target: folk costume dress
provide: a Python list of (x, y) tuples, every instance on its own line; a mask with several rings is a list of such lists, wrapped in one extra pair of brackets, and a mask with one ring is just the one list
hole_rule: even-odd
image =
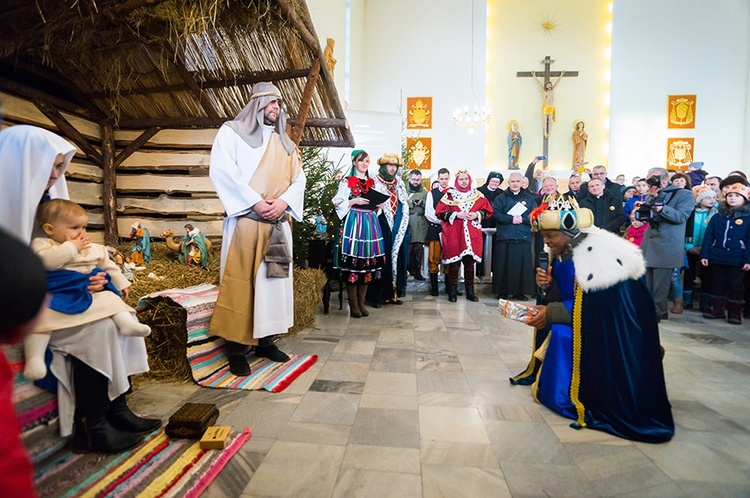
[[(409, 223), (409, 214), (408, 197), (405, 186), (399, 176), (400, 169), (392, 176), (387, 173), (387, 164), (381, 164), (379, 173), (374, 180), (376, 190), (389, 196), (389, 200), (385, 202), (378, 216), (379, 221), (385, 245), (386, 259), (381, 276), (368, 290), (367, 300), (377, 304), (389, 302), (399, 302), (396, 298), (405, 295), (406, 279), (407, 247), (403, 244)], [(387, 155), (378, 162), (389, 159), (391, 155)]]
[(360, 197), (374, 187), (374, 181), (368, 176), (360, 178), (353, 173), (340, 182), (338, 190), (333, 199), (337, 215), (343, 222), (339, 229), (338, 243), (334, 251), (334, 268), (341, 270), (347, 283), (369, 283), (375, 278), (385, 263), (385, 246), (379, 221), (375, 210), (349, 205), (349, 200)]
[(581, 229), (562, 258), (553, 262), (553, 284), (547, 296), (555, 295), (572, 317), (572, 323), (552, 323), (545, 354), (542, 347), (536, 354), (544, 358), (533, 389), (536, 400), (561, 415), (576, 421), (570, 426), (577, 428), (585, 427), (605, 431), (622, 438), (651, 443), (669, 441), (674, 433), (674, 424), (665, 384), (655, 307), (644, 280), (645, 263), (639, 249), (622, 238), (595, 227)]

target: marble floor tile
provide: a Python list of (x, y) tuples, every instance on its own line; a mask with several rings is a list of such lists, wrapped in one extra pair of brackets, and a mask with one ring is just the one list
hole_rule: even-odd
[(270, 450), (243, 491), (243, 495), (281, 497), (320, 496), (332, 496), (346, 447), (342, 446), (277, 441)]
[(489, 469), (466, 467), (458, 467), (438, 465), (423, 465), (422, 476), (425, 497), (441, 497), (462, 496), (476, 498), (485, 497), (489, 498), (512, 497), (511, 493), (503, 473), (500, 469)]
[(499, 464), (495, 455), (490, 445), (486, 444), (463, 442), (437, 441), (431, 441), (422, 439), (421, 444), (421, 460), (423, 464), (442, 466), (448, 466), (469, 467), (495, 469), (499, 468)]
[(507, 462), (531, 463), (565, 465), (570, 463), (570, 456), (563, 445), (549, 426), (544, 423), (506, 421), (490, 421), (483, 422), (487, 428), (487, 434), (497, 457), (501, 463)]
[(356, 444), (390, 447), (407, 448), (419, 448), (419, 416), (417, 411), (407, 410), (381, 409), (371, 408), (359, 408), (350, 436), (350, 442)]
[(421, 370), (416, 373), (418, 393), (432, 392), (453, 393), (469, 393), (470, 389), (465, 376), (462, 372), (429, 371)]
[(419, 475), (390, 472), (382, 472), (349, 468), (342, 470), (332, 494), (333, 498), (346, 498), (356, 496), (381, 496), (409, 498), (422, 495), (422, 483)]
[(418, 410), (418, 399), (415, 395), (409, 396), (388, 395), (378, 394), (364, 394), (361, 398), (359, 406), (363, 408), (379, 408), (386, 409), (409, 410)]
[(555, 464), (546, 464), (530, 462), (523, 463), (519, 462), (506, 462), (501, 459), (501, 467), (506, 478), (507, 483), (514, 498), (563, 497), (594, 497), (599, 496), (596, 490), (591, 484), (581, 469), (577, 465)]
[(363, 394), (402, 395), (406, 396), (411, 395), (417, 396), (417, 373), (380, 372), (376, 371), (371, 371), (368, 375)]
[(356, 415), (360, 398), (359, 395), (328, 392), (308, 392), (299, 405), (290, 419), (291, 422), (300, 422), (343, 425), (351, 425)]
[(395, 472), (421, 475), (420, 449), (410, 448), (395, 448), (352, 444), (348, 444), (342, 464), (342, 469), (352, 468), (352, 469), (376, 471), (381, 472)]
[(431, 406), (420, 406), (419, 411), (419, 420), (420, 440), (425, 441), (443, 441), (482, 444), (489, 444), (489, 440), (482, 420), (476, 408), (466, 408)]
[(347, 446), (349, 436), (351, 429), (351, 425), (339, 425), (324, 423), (289, 422), (278, 436), (278, 441), (284, 441), (319, 444)]
[(321, 367), (320, 371), (317, 376), (316, 380), (327, 380), (353, 382), (365, 382), (369, 369), (367, 363), (357, 362), (326, 361)]

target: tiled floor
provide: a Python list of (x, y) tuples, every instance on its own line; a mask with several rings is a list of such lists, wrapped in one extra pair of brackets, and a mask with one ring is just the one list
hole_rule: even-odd
[(440, 497), (634, 496), (641, 497), (750, 496), (750, 327), (703, 320), (697, 311), (673, 316), (660, 327), (667, 384), (677, 429), (673, 441), (658, 445), (631, 442), (592, 430), (573, 430), (568, 422), (532, 400), (528, 387), (511, 386), (506, 379), (524, 369), (530, 352), (531, 329), (500, 317), (488, 289), (482, 287), (481, 302), (472, 304), (463, 297), (451, 304), (444, 295), (434, 299), (421, 290), (408, 294), (403, 305), (373, 309), (368, 318), (352, 319), (333, 302), (330, 315), (318, 314), (315, 326), (279, 344), (287, 352), (319, 355), (319, 361), (281, 394), (214, 390), (187, 384), (142, 383), (130, 402), (137, 411), (167, 417), (185, 402), (213, 402), (220, 406), (222, 424), (252, 428), (253, 437), (205, 493), (209, 497), (263, 496), (324, 497)]

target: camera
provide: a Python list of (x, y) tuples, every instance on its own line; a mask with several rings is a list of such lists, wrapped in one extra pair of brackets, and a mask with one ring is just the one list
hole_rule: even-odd
[(635, 219), (639, 221), (646, 222), (651, 220), (653, 216), (653, 208), (660, 207), (664, 206), (663, 201), (655, 200), (649, 200), (640, 204), (636, 210), (634, 215)]

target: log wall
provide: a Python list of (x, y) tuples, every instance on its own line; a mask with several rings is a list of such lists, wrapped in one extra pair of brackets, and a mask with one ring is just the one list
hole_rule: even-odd
[[(119, 237), (128, 237), (132, 223), (139, 222), (150, 231), (151, 237), (158, 239), (163, 231), (170, 229), (176, 234), (182, 234), (185, 223), (191, 223), (211, 238), (221, 237), (223, 209), (208, 174), (210, 150), (217, 129), (189, 130), (175, 130), (165, 129), (157, 132), (138, 150), (124, 160), (116, 169), (116, 204), (117, 230)], [(104, 239), (102, 204), (103, 175), (101, 167), (88, 159), (79, 148), (66, 173), (66, 177), (71, 200), (83, 205), (90, 215), (88, 230), (95, 242), (102, 243)], [(4, 120), (2, 128), (19, 124), (36, 125), (62, 135), (52, 122), (30, 101), (0, 91), (0, 102)], [(101, 153), (101, 129), (98, 124), (80, 117), (62, 113), (65, 118)], [(140, 136), (143, 130), (115, 130), (115, 157)]]

